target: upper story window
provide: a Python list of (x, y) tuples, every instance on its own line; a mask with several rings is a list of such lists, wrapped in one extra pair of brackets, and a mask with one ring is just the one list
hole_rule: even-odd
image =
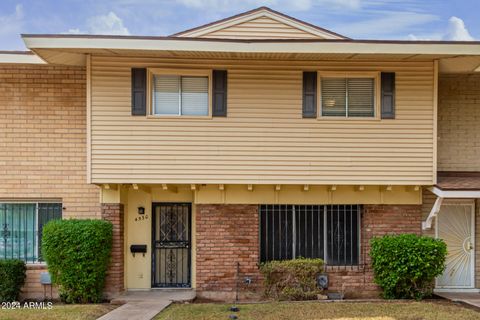
[(374, 118), (377, 114), (376, 109), (377, 76), (365, 76), (361, 75), (357, 76), (339, 76), (334, 75), (330, 76), (321, 76), (320, 80), (321, 106), (321, 117)]
[(0, 259), (20, 259), (28, 263), (33, 263), (42, 261), (41, 252), (41, 243), (43, 227), (47, 222), (53, 219), (61, 219), (62, 215), (62, 203), (40, 202), (34, 202), (32, 203), (0, 203)]
[(208, 116), (210, 113), (210, 77), (207, 73), (199, 74), (178, 74), (154, 73), (151, 80), (152, 94), (152, 114), (160, 116)]

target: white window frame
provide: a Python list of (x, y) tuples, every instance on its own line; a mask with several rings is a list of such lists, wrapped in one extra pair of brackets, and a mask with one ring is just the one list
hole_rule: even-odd
[[(341, 72), (333, 71), (335, 72), (325, 71), (318, 71), (317, 74), (318, 79), (317, 80), (318, 85), (317, 89), (317, 93), (319, 98), (317, 102), (317, 110), (320, 110), (317, 114), (317, 120), (347, 120), (351, 121), (360, 120), (380, 120), (380, 109), (381, 93), (380, 72), (375, 71), (369, 72), (359, 72), (353, 71), (345, 72)], [(324, 116), (322, 108), (323, 107), (322, 98), (322, 78), (374, 78), (374, 117), (348, 117), (348, 100), (347, 98), (346, 111), (345, 116)]]
[[(148, 100), (147, 107), (148, 113), (147, 117), (154, 118), (188, 118), (197, 119), (212, 118), (212, 70), (196, 69), (179, 69), (157, 68), (147, 68), (147, 102)], [(208, 115), (181, 115), (181, 107), (179, 107), (179, 114), (154, 114), (153, 91), (153, 79), (155, 75), (166, 75), (184, 77), (192, 76), (193, 77), (208, 77)]]

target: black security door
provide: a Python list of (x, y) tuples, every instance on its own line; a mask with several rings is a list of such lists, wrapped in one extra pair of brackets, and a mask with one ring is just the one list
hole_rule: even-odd
[(152, 237), (153, 241), (152, 260), (152, 287), (190, 287), (191, 283), (190, 271), (191, 261), (191, 204), (187, 203), (153, 203), (153, 233)]

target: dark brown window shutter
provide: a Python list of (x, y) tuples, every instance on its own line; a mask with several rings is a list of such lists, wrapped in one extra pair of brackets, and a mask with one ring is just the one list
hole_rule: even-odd
[(228, 74), (226, 70), (213, 70), (213, 101), (213, 110), (212, 112), (213, 116), (223, 116), (223, 117), (227, 116), (227, 82)]
[(146, 80), (147, 82), (146, 75), (146, 68), (131, 68), (131, 95), (132, 97), (131, 114), (137, 116), (146, 116)]
[(381, 119), (395, 119), (395, 73), (391, 72), (382, 72), (381, 75)]
[(315, 118), (317, 114), (317, 72), (303, 72), (303, 108), (302, 106), (303, 111), (302, 113), (304, 118)]

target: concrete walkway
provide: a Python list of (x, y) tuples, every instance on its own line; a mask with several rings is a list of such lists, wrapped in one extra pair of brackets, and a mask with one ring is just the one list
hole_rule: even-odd
[(192, 301), (195, 297), (195, 291), (190, 289), (177, 289), (175, 290), (159, 290), (127, 292), (119, 296), (111, 301), (112, 304), (123, 304), (123, 305), (102, 316), (97, 320), (150, 320), (173, 302), (179, 302)]
[(451, 292), (435, 292), (436, 295), (449, 300), (453, 302), (458, 302), (466, 304), (473, 307), (480, 308), (480, 293), (471, 293)]

